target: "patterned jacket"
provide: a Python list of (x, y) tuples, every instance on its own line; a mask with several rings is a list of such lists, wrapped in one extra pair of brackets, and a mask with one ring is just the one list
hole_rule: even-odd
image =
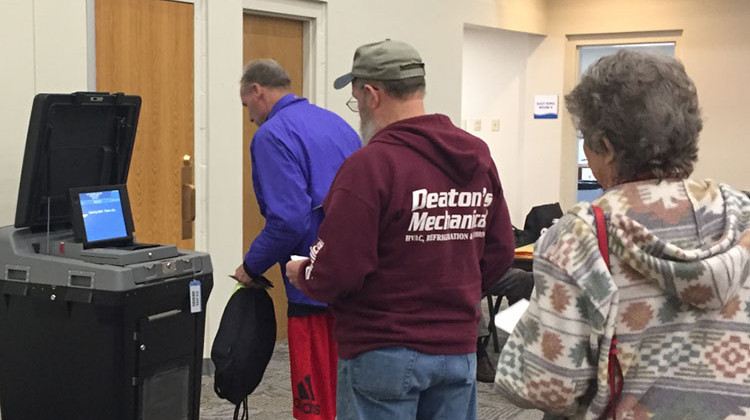
[(617, 419), (679, 418), (712, 419), (750, 418), (750, 230), (750, 199), (740, 192), (711, 181), (648, 181), (626, 183), (610, 189), (593, 202), (605, 211), (611, 267), (611, 275), (599, 252), (592, 208), (587, 202), (574, 207), (536, 243), (534, 259), (535, 292), (529, 307), (503, 349), (499, 361), (496, 380), (498, 390), (516, 404), (577, 418), (598, 418), (608, 413), (610, 396), (607, 384), (608, 351), (613, 334), (617, 333), (619, 358), (624, 377), (624, 390), (617, 402)]

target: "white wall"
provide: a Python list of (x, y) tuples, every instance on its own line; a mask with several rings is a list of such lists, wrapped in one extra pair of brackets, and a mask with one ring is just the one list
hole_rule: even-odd
[[(530, 52), (527, 66), (525, 96), (527, 108), (523, 117), (524, 131), (524, 151), (523, 155), (524, 167), (523, 172), (516, 175), (520, 180), (524, 193), (521, 203), (525, 215), (535, 205), (550, 203), (560, 201), (564, 210), (569, 204), (565, 202), (560, 192), (564, 185), (560, 175), (562, 164), (561, 153), (564, 140), (561, 135), (561, 122), (568, 118), (564, 111), (562, 82), (563, 78), (563, 60), (551, 60), (550, 56), (554, 57), (564, 41), (555, 39), (536, 37), (530, 40)], [(558, 119), (533, 119), (533, 105), (534, 95), (558, 95)], [(576, 177), (576, 168), (570, 167), (571, 177)]]
[[(523, 174), (527, 165), (524, 156), (528, 146), (525, 134), (525, 122), (532, 114), (532, 103), (527, 96), (527, 63), (535, 45), (541, 41), (541, 36), (484, 27), (469, 26), (464, 30), (462, 88), (462, 123), (467, 131), (485, 140), (488, 144), (502, 181), (512, 220), (515, 226), (522, 227), (528, 209), (524, 200), (527, 195)], [(499, 130), (492, 126), (494, 122), (499, 122)], [(553, 202), (556, 198), (556, 194), (550, 197)], [(477, 130), (477, 121), (482, 128)]]
[(0, 5), (0, 100), (0, 171), (0, 209), (0, 226), (14, 224), (15, 208), (29, 117), (34, 94), (45, 92), (65, 92), (86, 90), (87, 78), (86, 8), (84, 0), (3, 0)]
[(239, 97), (239, 80), (242, 70), (242, 0), (201, 1), (205, 15), (200, 18), (206, 18), (206, 90), (199, 95), (205, 95), (206, 103), (205, 125), (198, 128), (206, 133), (204, 155), (199, 157), (199, 175), (196, 179), (197, 194), (201, 202), (196, 215), (196, 250), (210, 252), (214, 271), (214, 289), (207, 304), (205, 354), (210, 354), (210, 346), (217, 330), (223, 308), (235, 284), (227, 275), (233, 274), (237, 266), (242, 263), (244, 252), (242, 248), (242, 124), (243, 113)]

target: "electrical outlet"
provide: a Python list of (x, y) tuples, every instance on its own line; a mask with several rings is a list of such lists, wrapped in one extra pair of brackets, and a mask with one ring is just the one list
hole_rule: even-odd
[(482, 123), (481, 119), (476, 119), (478, 120), (474, 120), (473, 127), (474, 131), (481, 131), (482, 127)]

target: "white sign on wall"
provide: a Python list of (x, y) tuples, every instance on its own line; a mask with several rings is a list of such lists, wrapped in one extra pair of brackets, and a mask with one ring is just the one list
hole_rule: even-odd
[(558, 115), (558, 95), (535, 95), (534, 100), (534, 119), (557, 119)]

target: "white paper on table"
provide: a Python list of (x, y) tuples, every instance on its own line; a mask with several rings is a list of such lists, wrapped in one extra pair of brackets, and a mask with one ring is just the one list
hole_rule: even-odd
[(504, 310), (498, 312), (495, 317), (495, 326), (511, 334), (513, 330), (523, 314), (529, 306), (529, 301), (526, 299), (521, 299)]
[(309, 257), (297, 255), (291, 255), (290, 259), (293, 261), (300, 261), (308, 259)]

